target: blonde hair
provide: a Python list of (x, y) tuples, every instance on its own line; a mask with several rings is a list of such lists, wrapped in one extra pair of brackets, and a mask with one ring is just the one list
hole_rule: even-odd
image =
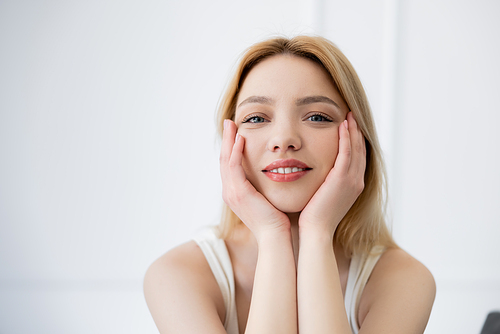
[[(290, 39), (280, 37), (271, 39), (255, 44), (246, 50), (241, 59), (232, 78), (229, 83), (218, 107), (217, 122), (219, 134), (222, 135), (224, 119), (234, 119), (237, 98), (245, 78), (254, 66), (265, 59), (277, 55), (289, 55), (307, 58), (321, 65), (330, 75), (355, 118), (365, 137), (367, 156), (367, 161), (364, 179), (365, 188), (340, 223), (334, 235), (334, 242), (340, 244), (348, 255), (355, 253), (368, 254), (374, 245), (381, 245), (387, 247), (397, 247), (386, 225), (385, 218), (387, 185), (386, 184), (385, 169), (370, 107), (362, 85), (352, 65), (340, 50), (330, 41), (322, 37), (302, 36), (297, 36)], [(229, 238), (240, 220), (225, 203), (219, 229), (219, 236), (224, 239)]]

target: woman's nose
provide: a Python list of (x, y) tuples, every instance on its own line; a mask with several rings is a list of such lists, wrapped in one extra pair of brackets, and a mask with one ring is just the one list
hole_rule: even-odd
[(273, 128), (272, 134), (268, 142), (268, 149), (271, 151), (278, 151), (285, 152), (289, 150), (299, 150), (301, 147), (301, 138), (297, 130), (292, 126), (288, 124), (283, 124), (279, 125), (275, 125)]

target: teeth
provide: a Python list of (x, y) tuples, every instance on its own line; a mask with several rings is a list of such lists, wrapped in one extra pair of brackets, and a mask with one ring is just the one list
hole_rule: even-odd
[(294, 167), (288, 167), (284, 168), (279, 168), (271, 170), (269, 171), (273, 173), (286, 174), (293, 173), (301, 171), (304, 171), (305, 169)]

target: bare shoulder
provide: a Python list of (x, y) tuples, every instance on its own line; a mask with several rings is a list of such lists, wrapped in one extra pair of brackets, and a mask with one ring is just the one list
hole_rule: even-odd
[(425, 266), (402, 249), (390, 248), (383, 253), (376, 265), (362, 295), (358, 312), (358, 319), (364, 333), (423, 333), (429, 317), (435, 297), (436, 287), (433, 276)]
[(175, 248), (160, 257), (148, 268), (144, 280), (144, 292), (146, 301), (160, 333), (195, 333), (206, 332), (207, 328), (211, 329), (210, 333), (224, 333), (222, 324), (225, 316), (225, 310), (221, 292), (208, 264), (200, 248), (193, 240)]
[(427, 286), (431, 285), (434, 286), (434, 280), (432, 275), (428, 269), (420, 262), (403, 250), (399, 248), (392, 248), (387, 250), (383, 253), (373, 271), (371, 280), (378, 280), (382, 283), (388, 280), (400, 281), (407, 282), (407, 284), (413, 284), (418, 283)]

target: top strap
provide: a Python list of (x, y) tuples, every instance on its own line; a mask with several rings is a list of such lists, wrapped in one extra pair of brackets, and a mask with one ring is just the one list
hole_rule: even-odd
[(354, 255), (351, 259), (344, 301), (345, 303), (345, 307), (348, 318), (353, 334), (357, 334), (359, 332), (358, 319), (359, 301), (360, 303), (361, 296), (374, 267), (385, 250), (385, 247), (381, 246), (374, 246), (368, 255), (360, 256)]
[(235, 298), (235, 287), (234, 278), (231, 261), (224, 240), (217, 238), (215, 231), (215, 227), (211, 227), (203, 230), (193, 238), (193, 239), (200, 247), (209, 265), (222, 293), (226, 312), (224, 326), (228, 334), (238, 334), (239, 330), (238, 325)]

